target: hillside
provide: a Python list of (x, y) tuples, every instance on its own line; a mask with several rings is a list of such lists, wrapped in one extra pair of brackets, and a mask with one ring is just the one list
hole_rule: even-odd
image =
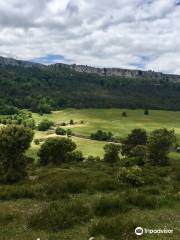
[(180, 110), (180, 76), (176, 75), (169, 75), (160, 73), (135, 70), (127, 70), (111, 68), (104, 69), (85, 66), (57, 64), (47, 66), (39, 64), (0, 57), (0, 111), (2, 115), (15, 110), (11, 107), (26, 108), (36, 112), (47, 112), (53, 109), (57, 109), (65, 107), (88, 108), (108, 108), (112, 107), (129, 108), (148, 108), (155, 109)]

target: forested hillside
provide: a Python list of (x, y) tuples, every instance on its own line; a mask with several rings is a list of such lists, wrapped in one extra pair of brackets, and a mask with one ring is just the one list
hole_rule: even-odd
[(180, 110), (180, 82), (170, 81), (167, 79), (159, 79), (133, 78), (110, 76), (101, 76), (97, 74), (83, 73), (72, 70), (61, 64), (47, 66), (37, 65), (28, 66), (8, 64), (0, 64), (0, 113), (4, 114), (15, 111), (14, 107), (21, 108), (27, 108), (37, 112), (48, 112), (53, 109), (58, 109), (64, 107), (89, 108), (89, 107), (96, 108), (120, 107), (121, 108), (140, 108), (163, 109)]

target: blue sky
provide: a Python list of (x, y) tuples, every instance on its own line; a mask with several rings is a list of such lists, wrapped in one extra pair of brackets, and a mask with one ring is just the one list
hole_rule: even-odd
[(35, 0), (28, 1), (22, 0), (7, 0), (5, 1), (0, 1), (0, 55), (25, 60), (29, 60), (46, 64), (58, 62), (82, 64), (94, 66), (109, 67), (135, 68), (173, 73), (180, 73), (180, 46), (179, 42), (180, 36), (180, 0), (90, 0), (43, 0), (39, 1)]

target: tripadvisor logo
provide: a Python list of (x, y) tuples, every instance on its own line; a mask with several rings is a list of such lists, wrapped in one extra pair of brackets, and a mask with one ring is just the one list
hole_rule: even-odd
[(143, 228), (139, 227), (138, 226), (135, 230), (135, 234), (139, 236), (143, 234)]
[(150, 229), (144, 228), (144, 229), (141, 227), (137, 227), (135, 230), (135, 234), (139, 236), (143, 235), (144, 234), (172, 234), (173, 232), (173, 230), (169, 229)]

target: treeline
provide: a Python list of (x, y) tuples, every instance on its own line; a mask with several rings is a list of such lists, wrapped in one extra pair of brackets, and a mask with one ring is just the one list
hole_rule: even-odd
[(130, 108), (157, 109), (180, 110), (180, 82), (170, 82), (166, 79), (162, 80), (148, 79), (135, 79), (119, 77), (104, 77), (94, 74), (81, 73), (70, 70), (66, 68), (60, 67), (39, 68), (35, 67), (29, 68), (8, 66), (4, 67), (0, 66), (0, 114), (13, 114), (17, 112), (17, 108), (24, 108), (29, 109), (35, 112), (44, 113), (48, 113), (52, 110), (68, 107), (83, 108), (109, 108), (113, 107), (124, 108)]
[[(39, 164), (45, 166), (50, 164), (53, 165), (59, 165), (63, 163), (73, 162), (102, 161), (109, 164), (120, 163), (125, 167), (137, 167), (131, 169), (121, 168), (119, 174), (119, 178), (125, 180), (124, 174), (128, 176), (136, 173), (129, 173), (130, 170), (137, 172), (137, 176), (131, 180), (133, 184), (141, 184), (139, 177), (139, 167), (140, 167), (146, 164), (161, 166), (165, 166), (169, 164), (168, 154), (170, 150), (176, 143), (176, 138), (173, 130), (161, 129), (155, 130), (148, 136), (145, 130), (141, 129), (135, 129), (123, 140), (122, 145), (110, 143), (104, 146), (104, 155), (103, 159), (96, 157), (89, 156), (88, 159), (84, 157), (82, 152), (78, 151), (76, 145), (70, 137), (57, 137), (49, 138), (42, 143), (38, 152)], [(28, 163), (33, 163), (33, 159), (26, 157), (25, 153), (30, 146), (34, 135), (32, 130), (21, 125), (10, 125), (0, 130), (0, 182), (9, 183), (19, 181), (27, 176), (27, 167)], [(120, 159), (120, 152), (125, 158)]]

